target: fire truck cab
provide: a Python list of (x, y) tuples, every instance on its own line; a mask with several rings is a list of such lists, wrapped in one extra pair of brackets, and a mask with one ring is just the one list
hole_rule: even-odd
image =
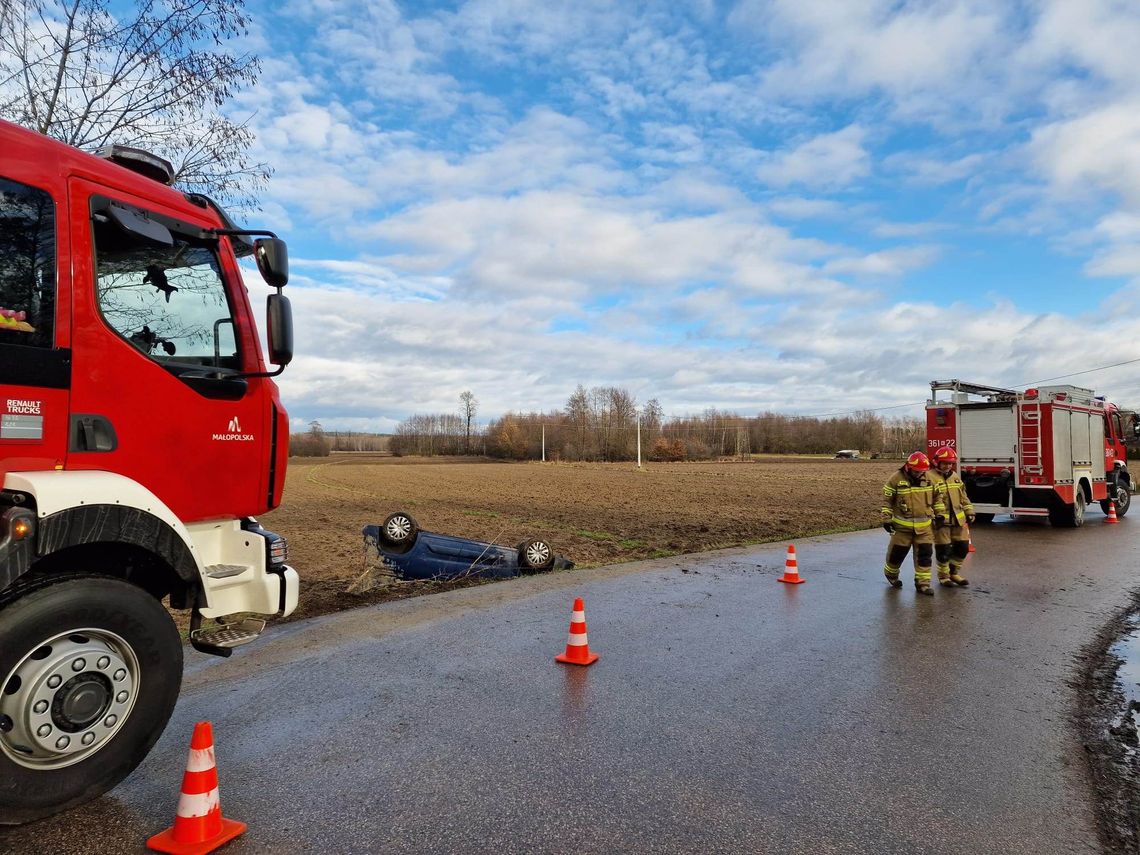
[(990, 522), (997, 513), (1048, 517), (1054, 526), (1081, 527), (1088, 504), (1099, 501), (1106, 514), (1112, 501), (1119, 517), (1127, 513), (1135, 485), (1128, 469), (1126, 444), (1135, 440), (1137, 427), (1134, 418), (1089, 389), (1068, 385), (1031, 388), (1021, 392), (957, 380), (931, 382), (931, 396), (927, 403), (927, 442), (930, 452), (947, 445), (957, 451), (960, 473), (980, 522)]
[[(262, 528), (254, 518), (280, 502), (288, 454), (288, 421), (272, 378), (292, 356), (291, 313), (281, 289), (288, 279), (286, 244), (269, 233), (238, 230), (214, 201), (170, 187), (171, 165), (142, 151), (112, 146), (95, 156), (0, 120), (0, 578), (0, 825), (29, 821), (86, 801), (112, 787), (140, 762), (165, 728), (180, 690), (184, 642), (166, 606), (189, 611), (189, 640), (197, 650), (222, 656), (259, 635), (268, 616), (289, 614), (298, 603), (298, 574), (288, 565), (285, 539)], [(238, 258), (250, 254), (273, 292), (268, 297), (268, 360), (264, 359)]]

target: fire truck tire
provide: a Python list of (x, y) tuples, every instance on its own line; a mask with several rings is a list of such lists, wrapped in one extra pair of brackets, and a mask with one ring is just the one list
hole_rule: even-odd
[[(1115, 503), (1115, 511), (1118, 518), (1123, 517), (1127, 512), (1131, 502), (1131, 494), (1129, 489), (1126, 485), (1117, 483), (1115, 486), (1115, 495), (1111, 496)], [(1107, 499), (1100, 502), (1101, 509), (1107, 516), (1110, 508), (1110, 500)]]
[(42, 578), (0, 610), (0, 825), (13, 825), (36, 820), (89, 801), (115, 786), (145, 758), (168, 723), (180, 690), (183, 662), (182, 644), (175, 624), (160, 602), (136, 585), (108, 577), (74, 575)]
[(977, 513), (975, 516), (975, 523), (981, 525), (986, 525), (992, 523), (996, 515), (992, 513)]
[(1083, 526), (1085, 520), (1086, 500), (1082, 490), (1077, 489), (1074, 504), (1057, 504), (1049, 509), (1049, 518), (1052, 525), (1058, 527), (1069, 527), (1074, 528)]

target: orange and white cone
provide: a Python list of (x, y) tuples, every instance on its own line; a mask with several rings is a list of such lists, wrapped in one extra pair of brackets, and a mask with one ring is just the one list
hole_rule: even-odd
[(1117, 516), (1114, 501), (1110, 500), (1108, 515), (1106, 517), (1104, 521), (1105, 524), (1118, 524), (1119, 520)]
[(968, 543), (969, 543), (968, 548), (968, 553), (975, 553), (976, 549), (973, 544), (971, 538)]
[(571, 664), (586, 666), (598, 660), (599, 656), (589, 650), (583, 600), (579, 597), (575, 599), (569, 629), (569, 634), (565, 652), (555, 656), (556, 661)]
[(786, 557), (784, 574), (777, 581), (792, 584), (799, 584), (807, 581), (798, 575), (798, 566), (796, 552), (794, 545), (789, 544)]
[(223, 818), (221, 812), (211, 724), (206, 720), (195, 725), (173, 826), (149, 839), (147, 843), (148, 848), (173, 855), (204, 855), (218, 848), (247, 830), (246, 823)]

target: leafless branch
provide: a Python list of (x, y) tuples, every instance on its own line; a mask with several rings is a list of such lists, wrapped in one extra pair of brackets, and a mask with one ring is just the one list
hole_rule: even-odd
[(247, 31), (248, 19), (240, 0), (139, 0), (127, 13), (111, 0), (0, 0), (0, 115), (78, 147), (92, 147), (112, 142), (144, 147), (177, 163), (180, 184), (240, 207), (257, 208), (257, 198), (272, 171), (267, 164), (255, 162), (248, 154), (255, 137), (247, 121), (234, 121), (221, 111), (237, 90), (256, 82), (261, 67), (256, 55), (231, 49)]

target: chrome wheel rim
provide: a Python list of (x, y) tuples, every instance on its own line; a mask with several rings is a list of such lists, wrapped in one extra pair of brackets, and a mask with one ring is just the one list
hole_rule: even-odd
[(550, 557), (550, 549), (548, 545), (541, 541), (532, 541), (527, 546), (525, 552), (529, 564), (534, 567), (540, 567), (546, 564)]
[(141, 670), (134, 651), (121, 636), (103, 629), (83, 628), (60, 633), (27, 652), (0, 684), (0, 752), (20, 766), (38, 770), (56, 770), (82, 761), (103, 747), (125, 724), (137, 699)]
[(395, 541), (401, 541), (407, 539), (410, 535), (412, 526), (409, 518), (402, 516), (398, 516), (389, 520), (386, 526), (386, 532), (390, 540)]

